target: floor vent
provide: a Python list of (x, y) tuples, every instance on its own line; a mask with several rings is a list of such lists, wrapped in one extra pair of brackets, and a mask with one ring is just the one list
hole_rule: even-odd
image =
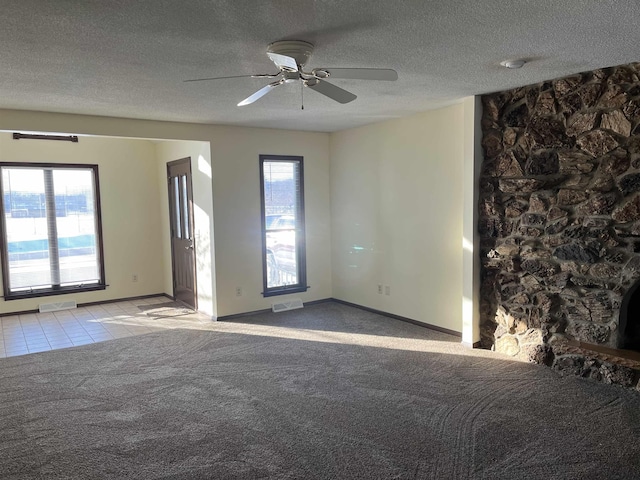
[(272, 304), (272, 311), (276, 313), (279, 312), (303, 308), (303, 304), (302, 300), (298, 299), (292, 299), (288, 301), (278, 302)]
[(39, 306), (39, 312), (43, 313), (46, 312), (52, 312), (57, 311), (77, 308), (77, 303), (73, 300), (71, 301), (67, 301), (55, 303), (41, 304)]

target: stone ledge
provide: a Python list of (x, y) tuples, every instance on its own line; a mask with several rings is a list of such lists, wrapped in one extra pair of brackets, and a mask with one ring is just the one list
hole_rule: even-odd
[(566, 343), (556, 344), (552, 347), (556, 355), (580, 355), (601, 361), (629, 368), (640, 371), (640, 353), (632, 351), (615, 349), (598, 345), (594, 345), (574, 340), (567, 340)]

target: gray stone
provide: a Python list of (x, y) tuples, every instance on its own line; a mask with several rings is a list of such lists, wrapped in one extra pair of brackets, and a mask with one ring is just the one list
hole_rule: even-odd
[(557, 302), (556, 296), (541, 292), (536, 294), (534, 299), (536, 306), (538, 306), (543, 313), (546, 314), (550, 313), (552, 309)]
[(558, 173), (559, 169), (559, 164), (558, 157), (555, 151), (540, 151), (532, 154), (525, 165), (525, 173), (528, 175), (549, 175)]
[(629, 200), (621, 206), (613, 210), (612, 214), (612, 218), (616, 221), (620, 223), (625, 223), (633, 221), (640, 219), (640, 194), (636, 194)]
[(640, 122), (634, 132), (632, 137), (628, 141), (627, 145), (627, 149), (630, 154), (636, 154), (636, 155), (640, 154), (640, 131), (638, 131), (638, 126), (640, 126)]
[(553, 206), (549, 211), (547, 215), (547, 219), (548, 221), (552, 221), (560, 218), (567, 217), (568, 213), (564, 210), (560, 208)]
[(584, 86), (577, 91), (582, 100), (584, 108), (590, 108), (596, 105), (598, 99), (602, 91), (603, 86), (599, 83), (592, 83)]
[(524, 213), (528, 206), (524, 203), (516, 201), (511, 201), (506, 204), (505, 209), (505, 216), (509, 218), (513, 218), (518, 217)]
[(601, 229), (609, 226), (611, 222), (608, 218), (592, 217), (585, 217), (582, 222), (582, 226), (586, 228), (599, 228)]
[(605, 91), (600, 98), (598, 103), (600, 107), (609, 108), (619, 108), (623, 106), (627, 101), (627, 95), (619, 85), (612, 84), (614, 85), (609, 85)]
[(612, 304), (608, 292), (601, 291), (599, 292), (591, 292), (586, 295), (585, 296), (582, 301), (584, 305), (588, 310), (591, 322), (604, 323), (610, 321), (613, 313), (612, 308)]
[(543, 229), (541, 228), (523, 225), (521, 225), (518, 229), (518, 234), (522, 236), (529, 237), (539, 237), (543, 234)]
[(594, 177), (592, 181), (587, 188), (587, 192), (609, 192), (614, 189), (615, 185), (614, 179), (610, 174), (606, 173), (601, 174), (599, 173)]
[(548, 277), (553, 275), (557, 272), (558, 266), (553, 262), (545, 260), (533, 259), (526, 259), (521, 264), (521, 269), (525, 272), (538, 277)]
[(537, 86), (528, 86), (525, 97), (527, 105), (530, 112), (534, 109), (541, 89)]
[(619, 144), (611, 135), (601, 130), (594, 130), (577, 139), (577, 143), (580, 148), (594, 157), (599, 157), (617, 148)]
[(566, 136), (564, 123), (561, 119), (555, 118), (533, 117), (526, 129), (525, 137), (530, 141), (531, 145), (540, 148), (559, 148), (571, 146), (571, 143)]
[(502, 136), (499, 132), (495, 131), (486, 132), (483, 136), (482, 143), (486, 157), (490, 158), (494, 157), (500, 153), (503, 149)]
[(588, 199), (589, 195), (585, 191), (579, 190), (563, 189), (559, 189), (557, 200), (559, 205), (572, 205), (580, 203)]
[(548, 115), (556, 113), (556, 108), (555, 99), (552, 91), (542, 91), (539, 96), (535, 105), (534, 113), (537, 115)]
[(624, 272), (631, 276), (635, 276), (638, 273), (640, 273), (640, 256), (634, 256), (628, 261), (624, 267)]
[(579, 152), (562, 150), (557, 152), (559, 163), (559, 173), (572, 174), (582, 174), (591, 172), (595, 166), (589, 160), (591, 158)]
[(548, 208), (548, 199), (537, 193), (533, 193), (529, 200), (529, 212), (534, 213), (546, 213)]
[(626, 175), (619, 180), (618, 185), (619, 188), (625, 196), (629, 194), (640, 190), (640, 173), (635, 173)]
[(539, 345), (531, 344), (522, 345), (518, 357), (528, 362), (537, 364), (550, 366), (552, 363), (554, 358), (551, 346), (543, 344)]
[(516, 143), (517, 137), (517, 133), (515, 129), (511, 128), (506, 128), (503, 135), (503, 144), (507, 146), (512, 146)]
[(622, 264), (626, 261), (627, 257), (624, 253), (620, 252), (613, 252), (604, 256), (604, 260), (610, 263)]
[(479, 201), (479, 209), (482, 214), (486, 216), (495, 216), (500, 214), (501, 210), (498, 206), (494, 198), (486, 198)]
[(553, 235), (562, 232), (566, 227), (568, 223), (568, 217), (564, 217), (559, 220), (553, 223), (547, 225), (545, 229), (545, 233), (549, 235)]
[(548, 249), (553, 249), (558, 246), (566, 244), (569, 241), (563, 236), (544, 236), (541, 240), (542, 244)]
[(523, 215), (521, 221), (523, 225), (538, 226), (544, 225), (546, 219), (544, 215), (529, 213)]
[(536, 291), (536, 290), (541, 288), (540, 286), (540, 282), (537, 278), (532, 275), (526, 275), (522, 277), (521, 282), (522, 286), (525, 287), (531, 291)]
[(565, 375), (581, 376), (584, 370), (584, 358), (576, 355), (564, 355), (562, 356), (556, 356), (552, 366), (554, 369)]
[(607, 325), (590, 323), (579, 323), (570, 323), (567, 327), (567, 333), (577, 340), (593, 344), (603, 344), (607, 342), (611, 333), (610, 329)]
[(620, 385), (624, 387), (633, 387), (637, 382), (637, 372), (628, 367), (607, 363), (603, 363), (600, 369), (603, 383)]
[(518, 342), (516, 337), (508, 334), (496, 339), (495, 344), (495, 351), (501, 353), (511, 356), (516, 356), (520, 350)]
[(499, 178), (499, 190), (506, 193), (530, 193), (541, 189), (544, 185), (544, 181), (536, 179), (522, 178), (524, 179), (507, 179)]
[(529, 112), (526, 103), (523, 103), (507, 111), (503, 115), (503, 121), (506, 126), (511, 127), (525, 127), (529, 116)]
[(571, 283), (576, 287), (583, 289), (608, 289), (613, 288), (613, 284), (611, 282), (601, 279), (593, 278), (595, 277), (573, 275), (571, 278)]
[(577, 175), (572, 175), (567, 177), (560, 185), (560, 187), (565, 188), (585, 190), (588, 186), (590, 181), (590, 177), (586, 175), (579, 174)]
[(586, 263), (593, 263), (599, 259), (599, 254), (594, 248), (576, 243), (560, 246), (554, 250), (552, 256), (560, 260), (573, 260)]
[(566, 95), (557, 99), (558, 104), (562, 113), (566, 116), (570, 116), (582, 109), (582, 98), (577, 92), (573, 92)]
[(495, 96), (486, 95), (481, 97), (483, 106), (483, 116), (493, 121), (498, 121), (500, 114), (500, 107)]
[(495, 169), (494, 176), (503, 177), (523, 177), (523, 172), (521, 167), (513, 152), (509, 151), (498, 155), (495, 161)]
[(616, 202), (616, 194), (597, 194), (583, 204), (576, 208), (576, 213), (580, 215), (605, 215), (610, 214), (613, 209)]
[(629, 156), (625, 150), (621, 149), (617, 149), (605, 157), (601, 160), (598, 172), (602, 174), (609, 174), (615, 177), (624, 173), (629, 169), (630, 163)]
[(628, 119), (632, 121), (636, 121), (640, 119), (640, 100), (634, 99), (629, 102), (623, 107), (623, 113)]
[(520, 247), (512, 243), (505, 242), (503, 244), (496, 246), (495, 250), (498, 255), (505, 257), (509, 257), (517, 255), (519, 253)]
[(611, 279), (617, 277), (622, 273), (622, 269), (619, 265), (615, 265), (607, 263), (598, 263), (590, 267), (589, 274), (594, 277), (604, 279)]
[(500, 286), (500, 293), (501, 297), (506, 299), (511, 298), (524, 290), (524, 287), (520, 284), (511, 282), (513, 283), (505, 283)]
[(553, 285), (561, 289), (567, 288), (567, 284), (571, 278), (571, 274), (567, 272), (562, 272), (549, 278), (549, 282), (551, 282), (546, 285)]
[(609, 130), (626, 137), (630, 136), (631, 130), (631, 124), (620, 110), (616, 110), (609, 113), (603, 113), (601, 123), (601, 128)]
[(601, 68), (601, 69), (594, 70), (594, 71), (590, 73), (592, 74), (592, 78), (596, 81), (600, 82), (607, 79), (609, 75), (609, 70), (605, 68)]
[(577, 87), (581, 85), (582, 81), (582, 75), (578, 74), (553, 81), (553, 88), (556, 93), (556, 96), (562, 96), (574, 91)]
[(510, 234), (513, 226), (509, 223), (498, 217), (499, 218), (483, 218), (479, 219), (478, 224), (478, 233), (483, 237), (495, 237), (506, 236)]
[(569, 119), (568, 124), (566, 131), (567, 135), (574, 137), (586, 132), (594, 129), (597, 117), (597, 113), (593, 112), (592, 113), (580, 114), (579, 113), (574, 115)]
[(530, 299), (528, 295), (526, 293), (522, 292), (510, 299), (510, 303), (511, 302), (518, 305), (526, 305), (530, 303)]
[(636, 83), (639, 81), (638, 76), (635, 71), (631, 68), (626, 66), (617, 66), (607, 81), (607, 83), (616, 85), (620, 84), (629, 83)]

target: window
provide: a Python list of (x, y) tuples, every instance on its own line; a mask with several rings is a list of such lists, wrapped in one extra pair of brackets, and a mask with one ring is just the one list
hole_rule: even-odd
[(0, 215), (2, 270), (5, 300), (105, 288), (101, 232), (97, 165), (44, 164), (28, 163), (0, 163)]
[(261, 202), (262, 222), (264, 296), (269, 296), (306, 291), (306, 267), (303, 180), (303, 157), (260, 155)]

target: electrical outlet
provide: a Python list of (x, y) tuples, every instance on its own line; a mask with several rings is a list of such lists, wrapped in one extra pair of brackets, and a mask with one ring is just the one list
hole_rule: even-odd
[(389, 296), (390, 294), (390, 286), (385, 286), (385, 295)]
[(137, 283), (138, 281), (138, 274), (132, 274), (132, 281), (133, 283)]
[(242, 297), (242, 287), (236, 287), (236, 296), (240, 297), (241, 295)]
[(382, 294), (383, 292), (383, 286), (382, 284), (378, 284), (378, 294)]

